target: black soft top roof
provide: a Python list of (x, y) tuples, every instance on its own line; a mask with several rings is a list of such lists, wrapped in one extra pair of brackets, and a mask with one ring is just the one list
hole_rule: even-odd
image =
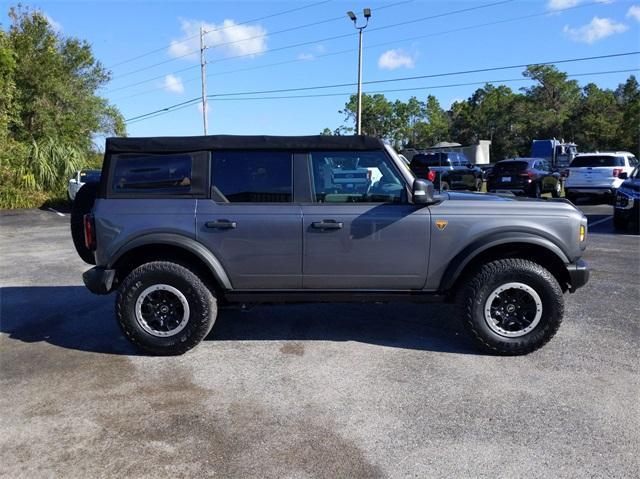
[(377, 138), (369, 136), (333, 136), (325, 135), (303, 136), (248, 136), (226, 135), (211, 135), (207, 136), (173, 137), (114, 137), (106, 139), (106, 154), (127, 153), (165, 153), (210, 150), (301, 150), (305, 151), (312, 150), (379, 150), (384, 148), (382, 141)]

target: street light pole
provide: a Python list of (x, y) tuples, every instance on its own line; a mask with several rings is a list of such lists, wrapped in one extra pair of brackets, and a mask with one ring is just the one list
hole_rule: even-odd
[(358, 64), (357, 98), (356, 125), (357, 136), (362, 134), (362, 57), (362, 49), (363, 31), (368, 25), (369, 20), (371, 17), (371, 10), (368, 8), (364, 8), (363, 13), (366, 20), (365, 24), (361, 26), (357, 26), (357, 16), (351, 11), (347, 12), (348, 17), (353, 21), (355, 27), (359, 33)]
[(357, 131), (357, 135), (361, 135), (361, 125), (362, 103), (362, 38), (363, 30), (361, 27), (359, 30), (359, 45), (358, 62), (358, 66), (357, 105), (357, 120), (356, 125)]

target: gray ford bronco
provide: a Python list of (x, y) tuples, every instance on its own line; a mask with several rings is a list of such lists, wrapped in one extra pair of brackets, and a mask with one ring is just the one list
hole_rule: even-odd
[(567, 200), (532, 200), (477, 193), (435, 193), (431, 182), (416, 178), (394, 150), (376, 138), (361, 136), (270, 137), (266, 136), (204, 136), (152, 138), (108, 138), (100, 183), (82, 187), (73, 205), (71, 231), (79, 255), (94, 266), (83, 275), (86, 288), (99, 295), (116, 291), (116, 317), (125, 336), (143, 352), (162, 355), (182, 354), (196, 345), (211, 332), (219, 307), (259, 303), (374, 301), (456, 302), (464, 325), (482, 349), (501, 354), (527, 354), (551, 340), (563, 318), (563, 295), (586, 284), (589, 274), (586, 263), (580, 259), (585, 250), (587, 219)]

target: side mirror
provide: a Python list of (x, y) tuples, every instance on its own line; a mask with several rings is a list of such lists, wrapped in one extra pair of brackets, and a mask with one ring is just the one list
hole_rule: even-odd
[(415, 179), (412, 186), (412, 198), (414, 204), (426, 204), (433, 203), (433, 199), (434, 187), (432, 182), (427, 180), (421, 179)]
[(619, 172), (618, 178), (624, 180), (628, 179), (628, 173), (626, 172), (621, 172), (620, 174)]

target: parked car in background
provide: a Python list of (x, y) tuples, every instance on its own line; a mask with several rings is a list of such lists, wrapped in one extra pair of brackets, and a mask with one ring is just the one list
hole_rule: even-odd
[(616, 192), (613, 221), (615, 229), (622, 230), (626, 229), (630, 224), (634, 224), (636, 230), (640, 229), (640, 166), (636, 166), (630, 176), (625, 172), (620, 173), (618, 178), (624, 181), (618, 188)]
[(77, 193), (82, 186), (86, 183), (96, 183), (100, 181), (101, 170), (86, 169), (78, 171), (74, 177), (69, 180), (68, 185), (68, 197), (70, 201), (74, 200)]
[(553, 170), (549, 162), (545, 159), (533, 158), (514, 158), (516, 159), (503, 160), (496, 163), (487, 175), (487, 191), (492, 192), (508, 191), (518, 195), (524, 195), (535, 198), (539, 197), (544, 193), (551, 193), (552, 197), (556, 198), (560, 197), (562, 187), (559, 173)]
[(619, 177), (621, 173), (631, 174), (633, 170), (638, 164), (638, 160), (629, 152), (601, 152), (596, 153), (580, 153), (572, 162), (568, 170), (568, 174), (565, 184), (565, 196), (574, 203), (579, 197), (594, 196), (600, 196), (612, 199), (615, 198), (616, 190), (620, 187), (624, 180)]
[(463, 190), (480, 191), (482, 187), (482, 171), (477, 167), (470, 163), (463, 153), (453, 152), (431, 152), (427, 153), (419, 153), (414, 155), (410, 163), (410, 168), (417, 177), (423, 179), (427, 179), (433, 182), (436, 188), (445, 191), (450, 190)]

